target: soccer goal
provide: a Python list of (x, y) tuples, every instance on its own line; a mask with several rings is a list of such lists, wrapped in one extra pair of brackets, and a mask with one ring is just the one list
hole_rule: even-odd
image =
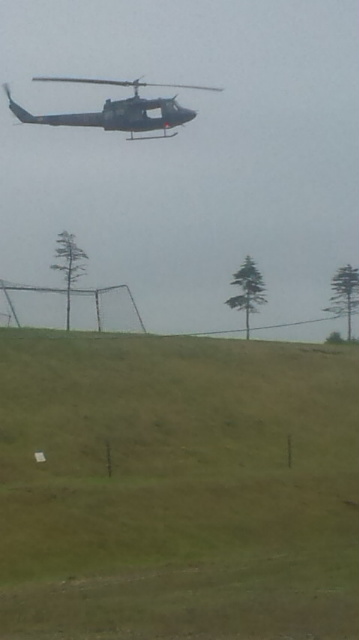
[[(71, 289), (70, 296), (71, 309), (70, 318), (71, 329), (92, 331), (145, 333), (146, 329), (131, 291), (128, 285), (123, 284), (97, 289)], [(65, 289), (14, 284), (0, 279), (0, 326), (8, 326), (64, 329), (66, 325), (67, 290)]]

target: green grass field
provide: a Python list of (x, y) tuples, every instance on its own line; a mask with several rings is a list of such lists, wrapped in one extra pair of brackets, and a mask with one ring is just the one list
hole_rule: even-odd
[[(359, 349), (354, 345), (321, 345), (196, 338), (178, 338), (10, 329), (0, 329), (0, 507), (1, 529), (0, 562), (0, 640), (147, 640), (152, 639), (355, 640), (359, 637), (358, 596), (358, 489)], [(47, 462), (37, 464), (33, 452), (44, 451)], [(111, 452), (112, 478), (108, 476), (107, 446)], [(291, 439), (291, 469), (288, 463), (288, 435)]]

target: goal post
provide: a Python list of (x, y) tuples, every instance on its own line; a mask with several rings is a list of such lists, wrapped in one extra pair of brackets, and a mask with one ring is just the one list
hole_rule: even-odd
[[(126, 283), (107, 287), (92, 289), (71, 289), (71, 329), (105, 332), (122, 332), (145, 333), (146, 329), (130, 288)], [(44, 328), (65, 329), (65, 322), (67, 289), (16, 284), (0, 280), (0, 295), (2, 291), (0, 306), (0, 321), (2, 316), (9, 318), (7, 324), (11, 326), (22, 326)]]
[(124, 289), (131, 303), (132, 309), (138, 321), (141, 328), (141, 332), (146, 333), (146, 330), (141, 316), (131, 291), (128, 285), (124, 284), (125, 285), (117, 285), (109, 287), (102, 288), (94, 290), (95, 296), (96, 311), (98, 324), (98, 331), (102, 331), (103, 329), (102, 325), (103, 311), (106, 307), (106, 295), (116, 294), (120, 290)]

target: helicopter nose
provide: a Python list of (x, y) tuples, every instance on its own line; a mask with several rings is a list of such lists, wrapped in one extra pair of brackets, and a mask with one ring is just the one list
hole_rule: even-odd
[(186, 109), (186, 115), (185, 113), (186, 118), (186, 122), (188, 122), (194, 119), (197, 115), (197, 111), (189, 109)]

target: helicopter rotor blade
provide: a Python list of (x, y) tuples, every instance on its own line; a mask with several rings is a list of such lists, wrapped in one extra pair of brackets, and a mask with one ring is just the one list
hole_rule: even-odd
[(142, 85), (142, 83), (138, 83), (131, 81), (118, 81), (95, 79), (74, 78), (60, 77), (33, 77), (32, 80), (34, 81), (49, 82), (61, 82), (76, 83), (99, 84), (107, 85), (130, 86)]
[(214, 87), (199, 86), (195, 85), (169, 84), (147, 83), (146, 83), (143, 83), (143, 86), (161, 87), (180, 88), (188, 89), (201, 90), (212, 91), (221, 92), (225, 89), (222, 88)]
[(51, 82), (58, 82), (79, 83), (96, 84), (118, 86), (123, 86), (144, 87), (148, 86), (155, 87), (160, 87), (179, 88), (201, 90), (222, 92), (223, 88), (192, 85), (172, 84), (164, 84), (141, 82), (137, 79), (133, 81), (122, 81), (99, 79), (72, 78), (66, 77), (33, 77), (32, 81)]

